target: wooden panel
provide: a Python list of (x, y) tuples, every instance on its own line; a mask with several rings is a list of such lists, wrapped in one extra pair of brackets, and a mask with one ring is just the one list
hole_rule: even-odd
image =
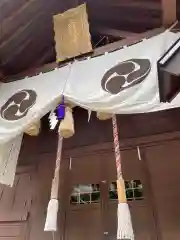
[[(124, 178), (126, 180), (143, 180), (143, 176), (142, 171), (143, 171), (142, 166), (142, 162), (139, 160), (138, 155), (137, 149), (132, 149), (128, 150), (121, 150), (122, 169)], [(116, 169), (114, 152), (112, 152), (102, 155), (101, 155), (104, 160), (105, 163), (106, 161), (107, 167), (107, 172), (106, 179), (107, 177), (109, 181), (115, 181), (116, 179), (117, 172)]]
[[(30, 227), (29, 240), (42, 240), (40, 239), (47, 240), (52, 239), (52, 233), (50, 232), (46, 232), (44, 231), (44, 227), (46, 216), (48, 203), (50, 199), (50, 196), (52, 180), (54, 171), (55, 159), (56, 152), (54, 150), (54, 154), (51, 154), (49, 158), (46, 154), (41, 156), (41, 157), (37, 155), (35, 156), (38, 161), (35, 177), (32, 178), (36, 181), (34, 181), (34, 191), (32, 205), (29, 218), (30, 218)], [(58, 235), (57, 238), (55, 239), (58, 239)]]
[(16, 175), (14, 184), (12, 188), (4, 186), (3, 185), (3, 189), (1, 193), (0, 204), (0, 221), (19, 221), (26, 220), (31, 207), (32, 201), (33, 187), (32, 183), (34, 179), (31, 179), (31, 175), (30, 173), (26, 173), (24, 174)]
[(71, 180), (72, 184), (87, 184), (98, 183), (102, 181), (103, 179), (102, 172), (103, 174), (103, 163), (101, 155), (96, 155), (92, 154), (92, 155), (81, 157), (82, 156), (78, 157), (72, 158), (71, 169)]
[[(153, 220), (150, 212), (147, 205), (144, 204), (140, 201), (138, 202), (130, 203), (130, 209), (132, 218), (133, 226), (135, 237), (136, 240), (145, 240), (143, 239), (149, 240), (153, 240), (157, 239), (153, 227)], [(107, 240), (112, 240), (116, 239), (117, 225), (117, 203), (113, 202), (110, 202), (108, 208), (108, 231)]]
[[(147, 182), (147, 178), (145, 170), (143, 164), (143, 160), (139, 160), (138, 156), (138, 152), (136, 148), (135, 149), (125, 150), (121, 150), (122, 167), (123, 173), (125, 180), (140, 180), (142, 184), (143, 188), (143, 194), (144, 200), (138, 200), (128, 201), (130, 208), (135, 236), (135, 240), (153, 240), (157, 239), (157, 234), (154, 227), (155, 222), (154, 221), (152, 208), (151, 201), (151, 193), (149, 193), (150, 190)], [(117, 226), (117, 201), (110, 200), (108, 196), (107, 202), (108, 200), (107, 206), (106, 221), (107, 231), (108, 233), (106, 237), (107, 240), (112, 240), (116, 238)], [(116, 177), (115, 160), (113, 161), (109, 158), (107, 171), (110, 178), (107, 180), (115, 181)], [(108, 188), (109, 190), (109, 185)]]
[(15, 237), (20, 235), (21, 233), (21, 224), (0, 224), (0, 237), (13, 237), (13, 236)]
[(172, 1), (166, 0), (161, 0), (162, 8), (162, 19), (163, 25), (167, 27), (174, 23), (177, 19), (177, 13), (176, 6), (178, 1), (176, 0), (170, 0)]
[(111, 202), (109, 202), (108, 205), (107, 217), (108, 217), (107, 227), (108, 237), (107, 235), (107, 240), (112, 240), (118, 238), (116, 237), (117, 233), (117, 202), (115, 201)]
[(180, 151), (180, 141), (173, 142), (169, 142), (165, 144), (152, 147), (146, 149), (146, 159), (147, 163), (150, 173), (151, 181), (153, 192), (157, 217), (158, 221), (158, 228), (160, 233), (163, 240), (167, 240), (171, 239), (178, 240), (179, 238), (180, 232), (179, 228), (180, 224), (180, 209), (179, 205), (180, 193), (179, 189), (180, 175), (180, 163), (179, 159)]
[(147, 204), (143, 204), (143, 202), (139, 201), (141, 202), (135, 202), (130, 205), (130, 207), (132, 218), (133, 225), (135, 236), (137, 240), (145, 240), (143, 239), (150, 240), (156, 240), (157, 238), (157, 234), (155, 231), (154, 226), (153, 217), (152, 213)]
[(17, 174), (15, 178), (14, 184), (12, 188), (7, 186), (1, 185), (0, 190), (1, 188), (0, 207), (0, 239), (5, 240), (3, 239), (10, 240), (25, 240), (28, 233), (27, 225), (29, 221), (28, 217), (31, 210), (33, 195), (33, 190), (34, 184), (33, 186), (34, 178), (34, 173), (27, 172), (25, 173)]
[(67, 240), (85, 240), (83, 239), (89, 240), (93, 239), (94, 240), (99, 240), (103, 239), (102, 221), (101, 216), (101, 212), (100, 205), (98, 204), (92, 204), (88, 206), (83, 205), (80, 209), (74, 210), (69, 211), (67, 215), (66, 225), (65, 238)]
[(10, 239), (17, 240), (25, 240), (26, 232), (26, 223), (20, 222), (22, 223), (18, 222), (20, 223), (17, 222), (13, 222), (15, 223), (3, 223), (5, 224), (1, 223), (0, 226), (0, 239), (2, 240), (6, 239), (7, 240), (12, 240)]

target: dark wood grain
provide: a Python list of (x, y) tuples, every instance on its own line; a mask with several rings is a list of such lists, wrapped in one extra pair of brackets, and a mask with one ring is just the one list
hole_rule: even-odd
[[(37, 61), (37, 68), (38, 66), (38, 59), (40, 58), (39, 51), (44, 51), (41, 55), (45, 54), (46, 50), (45, 46), (47, 45), (48, 49), (51, 49), (54, 44), (52, 41), (48, 41), (49, 38), (53, 39), (53, 30), (52, 17), (53, 15), (83, 3), (83, 1), (70, 0), (64, 1), (53, 0), (48, 2), (44, 0), (29, 0), (31, 1), (20, 0), (12, 1), (8, 0), (1, 3), (0, 10), (1, 27), (0, 28), (0, 53), (3, 64), (3, 68), (8, 69), (8, 74), (12, 74), (21, 72), (34, 66), (33, 62)], [(101, 30), (95, 32), (95, 28), (97, 24), (102, 26), (102, 28), (106, 28), (140, 33), (161, 26), (161, 5), (160, 0), (152, 1), (134, 1), (130, 0), (126, 1), (107, 0), (105, 1), (99, 0), (95, 2), (93, 1), (87, 0), (87, 5), (89, 21), (93, 44), (94, 45), (102, 38), (102, 34), (106, 36)], [(27, 47), (27, 43), (30, 39), (38, 43), (32, 47)], [(50, 61), (55, 60), (55, 52), (52, 51), (51, 54), (46, 61)], [(19, 63), (24, 56), (27, 58), (31, 58), (31, 61), (26, 61)], [(110, 41), (114, 41), (114, 36), (108, 36)], [(37, 38), (37, 33), (42, 30), (42, 34)], [(20, 54), (19, 44), (23, 50), (22, 54)]]

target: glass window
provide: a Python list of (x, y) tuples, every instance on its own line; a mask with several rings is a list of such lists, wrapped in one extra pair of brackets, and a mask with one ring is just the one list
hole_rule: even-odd
[[(129, 201), (136, 200), (142, 200), (143, 198), (143, 189), (142, 184), (140, 180), (132, 180), (130, 181), (125, 181), (126, 195), (127, 200)], [(110, 185), (109, 194), (109, 198), (112, 200), (116, 200), (118, 199), (117, 192), (117, 186), (116, 182), (112, 182)]]
[[(98, 184), (90, 184), (88, 185), (78, 185), (74, 186), (71, 196), (70, 203), (73, 204), (87, 204), (96, 203), (100, 202), (100, 185)], [(137, 200), (142, 200), (143, 198), (143, 189), (142, 184), (140, 180), (133, 180), (129, 181), (125, 181), (126, 195), (128, 201)], [(118, 199), (117, 192), (117, 186), (116, 182), (112, 182), (110, 185), (109, 192), (109, 196), (110, 200), (116, 200)]]
[(74, 186), (71, 196), (70, 204), (88, 204), (100, 202), (100, 188), (99, 184), (90, 184), (88, 185), (78, 185)]

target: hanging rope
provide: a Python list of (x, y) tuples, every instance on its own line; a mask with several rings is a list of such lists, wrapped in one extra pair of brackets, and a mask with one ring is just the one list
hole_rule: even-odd
[(117, 239), (125, 240), (126, 239), (130, 240), (134, 240), (134, 235), (132, 226), (131, 217), (128, 204), (127, 205), (126, 195), (125, 184), (123, 179), (122, 170), (122, 164), (120, 150), (118, 134), (118, 129), (116, 117), (117, 116), (113, 115), (112, 120), (113, 131), (114, 145), (115, 157), (116, 161), (117, 177), (117, 184), (118, 202), (118, 206), (117, 217), (118, 215)]
[(61, 159), (62, 145), (63, 139), (58, 133), (58, 140), (57, 153), (56, 162), (54, 176), (52, 184), (51, 193), (51, 199), (58, 199), (58, 193), (59, 181), (59, 177), (60, 167)]
[(113, 129), (114, 145), (115, 154), (116, 164), (117, 174), (117, 178), (118, 180), (122, 178), (122, 174), (121, 159), (120, 150), (119, 143), (118, 134), (118, 130), (116, 117), (114, 114), (112, 118)]
[(51, 198), (48, 205), (46, 221), (44, 230), (46, 231), (50, 231), (54, 232), (57, 231), (57, 217), (59, 204), (58, 199), (59, 180), (59, 177), (61, 160), (62, 146), (63, 139), (58, 133), (58, 141), (57, 152), (55, 169), (54, 173), (54, 177), (52, 183), (51, 194)]

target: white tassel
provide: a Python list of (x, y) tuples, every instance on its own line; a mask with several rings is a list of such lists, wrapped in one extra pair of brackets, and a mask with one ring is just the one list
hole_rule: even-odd
[(117, 239), (124, 240), (134, 240), (134, 236), (133, 229), (132, 225), (131, 216), (128, 204), (124, 202), (122, 203), (118, 203), (118, 210), (117, 214), (118, 220), (117, 237)]
[(47, 210), (47, 214), (46, 219), (44, 231), (55, 231), (53, 232), (57, 231), (57, 222), (58, 206), (59, 204), (57, 199), (51, 199), (49, 202)]

